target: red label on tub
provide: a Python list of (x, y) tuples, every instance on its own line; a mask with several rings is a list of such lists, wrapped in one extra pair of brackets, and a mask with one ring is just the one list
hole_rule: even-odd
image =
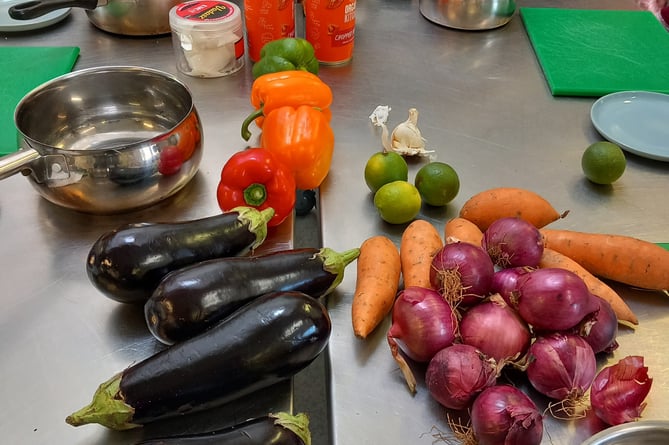
[(224, 1), (206, 0), (204, 1), (192, 1), (179, 5), (176, 12), (178, 16), (186, 19), (198, 21), (220, 20), (225, 19), (231, 16), (235, 13), (235, 5)]

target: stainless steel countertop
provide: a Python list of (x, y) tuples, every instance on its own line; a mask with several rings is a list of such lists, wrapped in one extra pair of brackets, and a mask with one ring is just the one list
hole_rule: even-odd
[[(361, 173), (368, 156), (381, 148), (379, 131), (371, 126), (368, 117), (377, 104), (391, 105), (390, 126), (405, 120), (408, 107), (420, 109), (419, 125), (430, 149), (436, 150), (438, 159), (452, 164), (461, 176), (461, 192), (454, 202), (443, 209), (424, 209), (421, 216), (441, 228), (467, 198), (480, 190), (501, 185), (524, 187), (540, 192), (559, 209), (572, 212), (555, 226), (582, 230), (628, 234), (656, 242), (667, 241), (666, 223), (669, 211), (660, 201), (669, 184), (666, 164), (629, 155), (626, 175), (611, 188), (592, 187), (581, 175), (580, 156), (586, 145), (600, 138), (588, 120), (593, 98), (552, 98), (518, 14), (504, 28), (482, 32), (461, 32), (440, 27), (420, 17), (417, 0), (361, 0), (357, 6), (356, 43), (352, 63), (339, 67), (322, 67), (321, 76), (334, 89), (333, 126), (337, 140), (331, 173), (321, 189), (320, 218), (325, 246), (338, 250), (354, 247), (373, 234), (385, 234), (398, 242), (403, 226), (386, 225), (377, 217)], [(146, 333), (141, 315), (102, 296), (88, 283), (83, 266), (87, 250), (99, 234), (121, 222), (190, 219), (217, 212), (215, 188), (221, 166), (233, 152), (244, 146), (238, 126), (249, 109), (250, 66), (240, 72), (221, 79), (195, 79), (179, 75), (191, 89), (204, 126), (205, 150), (200, 172), (184, 191), (167, 202), (142, 211), (115, 217), (91, 217), (51, 206), (34, 192), (24, 177), (16, 176), (0, 182), (1, 273), (4, 305), (0, 314), (0, 396), (6, 409), (0, 419), (0, 432), (7, 443), (123, 444), (141, 436), (141, 432), (115, 433), (93, 425), (75, 429), (65, 424), (64, 416), (88, 402), (96, 386), (114, 373), (156, 351), (159, 345)], [(385, 343), (386, 324), (365, 342), (354, 338), (350, 324), (350, 302), (355, 283), (354, 265), (329, 301), (334, 326), (329, 351), (333, 435), (336, 445), (432, 444), (435, 432), (448, 430), (442, 410), (421, 385), (416, 396), (409, 395)], [(2, 45), (77, 45), (82, 52), (75, 68), (115, 64), (140, 65), (176, 73), (170, 37), (126, 38), (101, 32), (90, 25), (83, 11), (75, 8), (65, 21), (46, 29), (24, 33), (0, 33)], [(668, 420), (669, 363), (662, 352), (666, 326), (666, 302), (654, 294), (624, 292), (642, 322), (636, 332), (622, 331), (614, 358), (632, 354), (643, 354), (655, 383), (643, 418)], [(547, 422), (544, 444), (575, 445), (594, 430), (585, 420), (574, 424)], [(241, 418), (278, 402), (280, 408), (291, 407), (284, 388), (223, 412)], [(634, 0), (565, 0), (560, 7), (634, 9)], [(519, 1), (519, 6), (556, 6), (555, 1)], [(414, 174), (422, 163), (412, 161), (410, 174)]]

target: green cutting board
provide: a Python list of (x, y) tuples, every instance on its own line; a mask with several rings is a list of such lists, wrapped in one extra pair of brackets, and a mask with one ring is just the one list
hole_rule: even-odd
[(14, 113), (17, 105), (24, 96), (33, 89), (54, 78), (71, 71), (80, 51), (79, 47), (0, 47), (0, 156), (18, 150), (18, 141), (17, 132), (14, 122)]
[(521, 18), (553, 96), (588, 96), (599, 97), (613, 92), (639, 90), (669, 93), (669, 33), (652, 13), (647, 11), (599, 10), (584, 10), (553, 8), (520, 8)]

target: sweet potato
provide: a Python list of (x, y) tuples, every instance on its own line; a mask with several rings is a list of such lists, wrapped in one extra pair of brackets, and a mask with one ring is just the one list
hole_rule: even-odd
[(645, 289), (654, 290), (669, 290), (669, 252), (656, 244), (628, 236), (620, 235), (592, 233), (566, 230), (541, 229), (545, 247), (559, 252), (574, 260), (594, 275), (603, 278)]
[(405, 288), (412, 286), (430, 288), (430, 270), (433, 256), (444, 246), (440, 234), (433, 224), (424, 220), (414, 220), (404, 231), (401, 238), (400, 247), (401, 272)]
[(398, 291), (401, 272), (401, 266), (399, 250), (389, 238), (379, 235), (365, 240), (360, 247), (360, 254), (357, 260), (357, 271), (356, 286), (352, 302), (352, 323), (354, 332), (357, 337), (364, 339), (373, 331), (390, 312)]
[(568, 270), (579, 276), (585, 283), (591, 293), (607, 301), (612, 307), (619, 321), (626, 325), (630, 324), (634, 325), (638, 325), (638, 319), (631, 309), (618, 293), (605, 283), (592, 274), (577, 262), (563, 254), (545, 247), (539, 265), (540, 268), (560, 268)]
[(457, 242), (467, 242), (474, 245), (481, 246), (483, 236), (483, 232), (479, 229), (477, 225), (467, 219), (459, 217), (451, 218), (445, 225), (444, 232), (444, 238), (446, 243)]
[(481, 231), (485, 231), (492, 222), (498, 219), (506, 217), (519, 217), (540, 228), (565, 216), (567, 212), (560, 214), (546, 199), (534, 192), (522, 188), (501, 187), (483, 191), (473, 196), (465, 202), (460, 211), (459, 216), (472, 222), (478, 226)]

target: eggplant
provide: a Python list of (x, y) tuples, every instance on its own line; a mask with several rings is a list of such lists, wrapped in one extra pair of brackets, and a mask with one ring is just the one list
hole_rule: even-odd
[(239, 207), (225, 213), (195, 220), (172, 223), (146, 223), (126, 224), (104, 234), (94, 243), (87, 257), (86, 268), (89, 279), (99, 291), (111, 299), (125, 303), (145, 303), (164, 276), (170, 272), (185, 266), (214, 258), (235, 256), (256, 248), (263, 243), (267, 235), (267, 223), (274, 214), (273, 209), (258, 210), (250, 207)]
[(339, 253), (329, 248), (305, 248), (280, 251), (258, 256), (213, 259), (183, 268), (166, 275), (144, 306), (145, 318), (150, 331), (161, 343), (172, 344), (190, 338), (202, 332), (245, 304), (263, 294), (275, 291), (299, 291), (316, 298), (322, 297), (332, 291), (343, 279), (345, 267), (359, 256), (358, 248)]
[(90, 423), (98, 423), (111, 429), (122, 430), (134, 428), (158, 420), (200, 411), (226, 403), (290, 378), (309, 364), (321, 353), (328, 343), (331, 331), (331, 322), (327, 309), (319, 300), (299, 292), (280, 292), (267, 294), (252, 301), (210, 329), (195, 337), (165, 349), (127, 368), (99, 386), (91, 403), (66, 418), (68, 424), (78, 426)]
[(262, 417), (251, 419), (231, 427), (205, 433), (193, 434), (145, 440), (135, 445), (269, 445), (311, 445), (311, 437), (308, 418), (304, 413), (293, 415), (281, 412)]

